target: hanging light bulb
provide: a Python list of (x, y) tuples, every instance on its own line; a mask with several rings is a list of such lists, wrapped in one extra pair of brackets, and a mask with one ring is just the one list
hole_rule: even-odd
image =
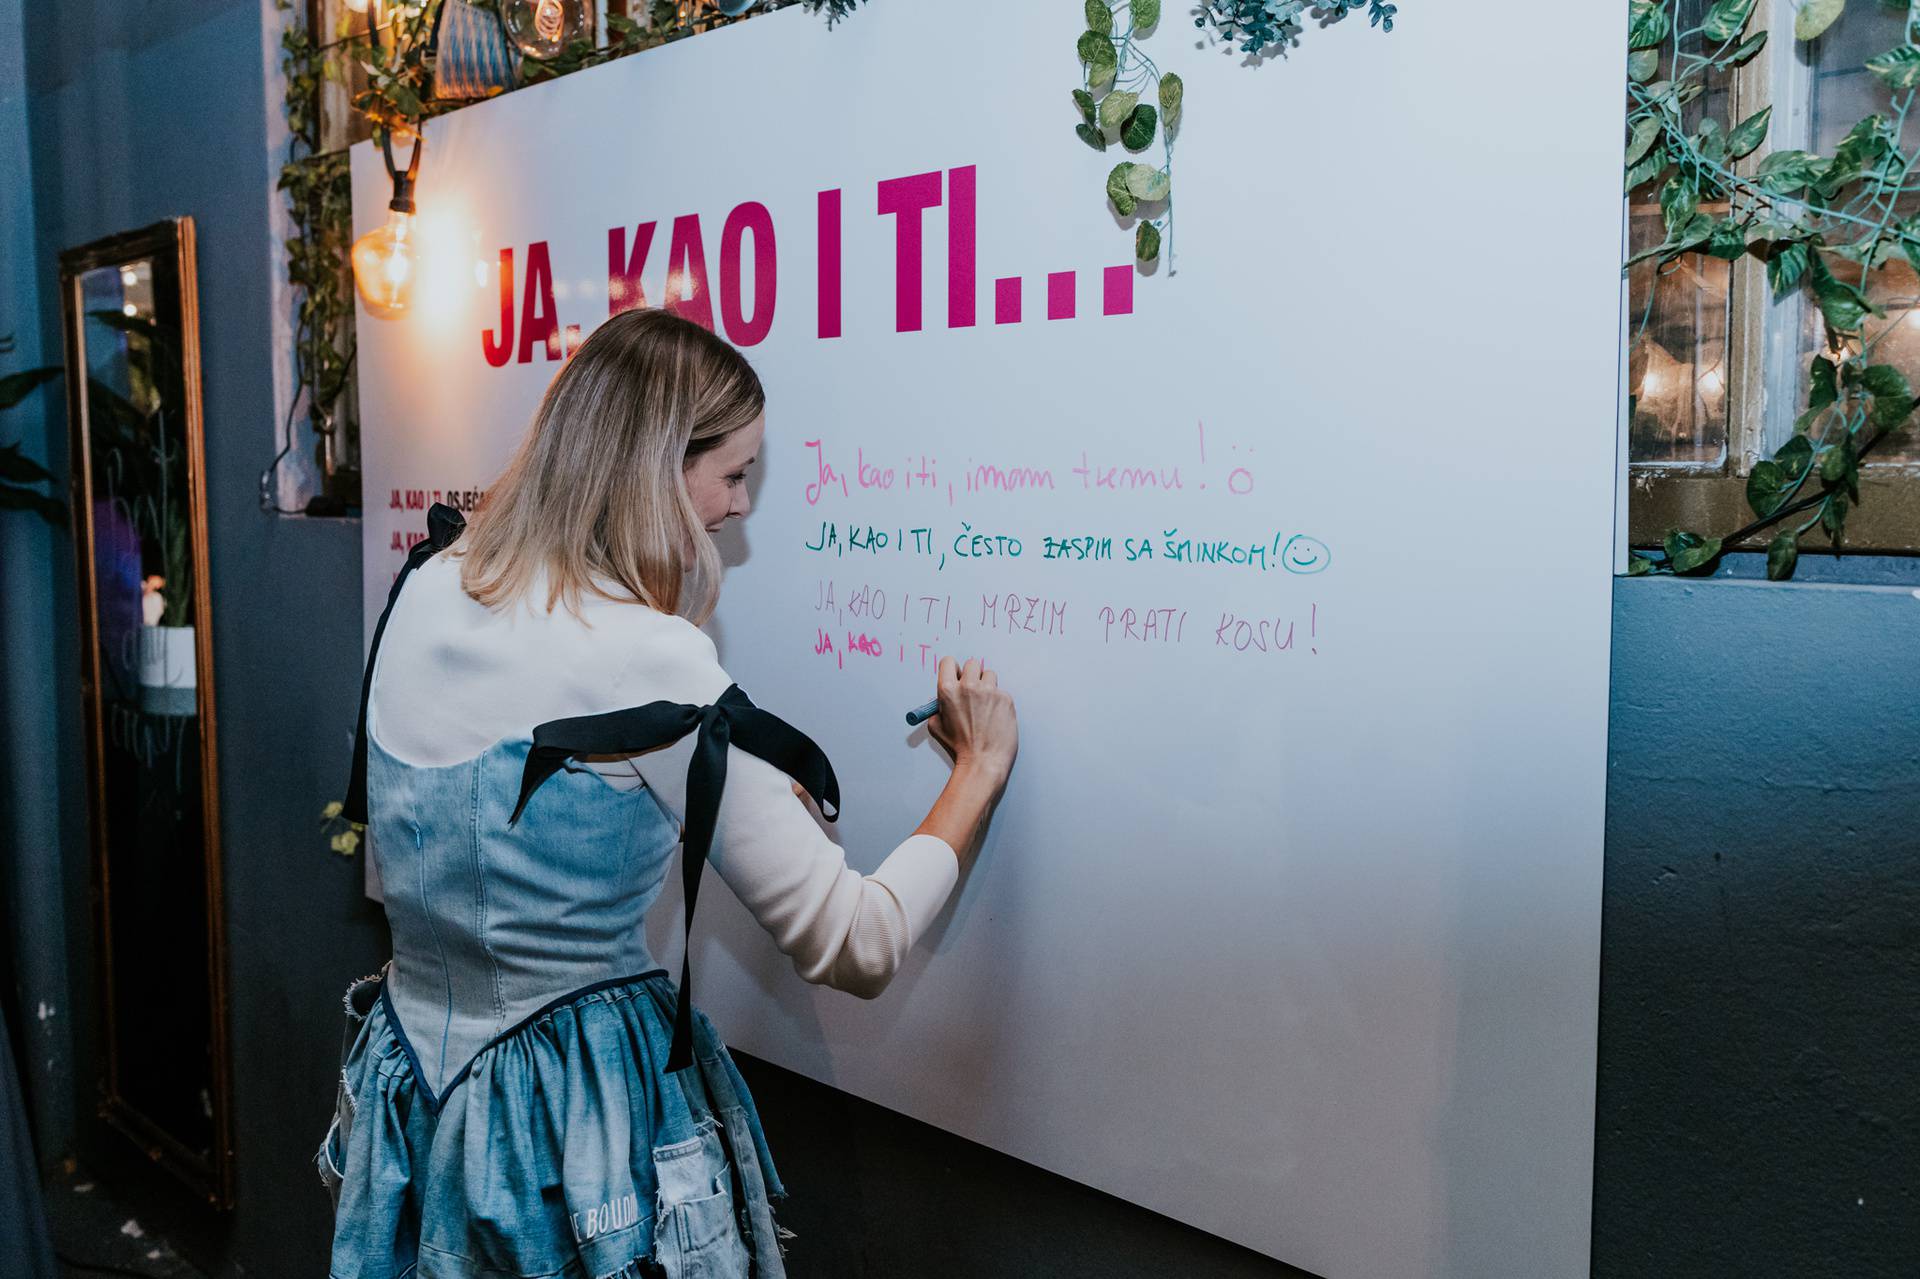
[(386, 224), (360, 237), (353, 245), (351, 256), (356, 287), (368, 311), (379, 318), (398, 318), (408, 311), (417, 274), (418, 257), (413, 190), (419, 164), (422, 141), (416, 136), (408, 168), (401, 173), (393, 161), (390, 135), (383, 139), (383, 154), (394, 186)]
[(369, 311), (382, 318), (395, 318), (406, 313), (418, 258), (413, 237), (413, 214), (392, 210), (385, 225), (357, 240), (352, 249), (353, 269), (358, 290)]
[(584, 32), (587, 24), (585, 10), (581, 0), (511, 0), (506, 9), (506, 27), (509, 35), (525, 56), (537, 59), (552, 58), (572, 40)]

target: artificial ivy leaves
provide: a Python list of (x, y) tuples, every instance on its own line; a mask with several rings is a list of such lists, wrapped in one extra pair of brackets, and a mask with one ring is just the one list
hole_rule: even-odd
[(1109, 93), (1099, 106), (1099, 123), (1103, 129), (1117, 129), (1129, 123), (1134, 114), (1139, 97), (1137, 93), (1115, 91)]
[(1795, 21), (1795, 38), (1802, 41), (1813, 40), (1826, 32), (1845, 10), (1846, 0), (1804, 0), (1796, 14)]
[[(1165, 161), (1160, 167), (1124, 162), (1111, 169), (1105, 189), (1113, 208), (1123, 217), (1133, 216), (1140, 205), (1170, 199), (1173, 130), (1179, 127), (1184, 103), (1184, 84), (1176, 74), (1163, 74), (1139, 48), (1138, 38), (1155, 30), (1162, 16), (1163, 0), (1083, 0), (1086, 25), (1076, 47), (1087, 81), (1072, 93), (1080, 118), (1075, 134), (1092, 149), (1105, 152), (1116, 139), (1129, 151), (1142, 152), (1159, 136), (1164, 143)], [(1299, 39), (1309, 18), (1326, 24), (1364, 11), (1370, 26), (1391, 32), (1398, 7), (1387, 0), (1199, 0), (1191, 6), (1195, 28), (1210, 28), (1258, 58), (1282, 50)], [(1164, 233), (1171, 236), (1170, 207), (1165, 217), (1141, 220), (1135, 231), (1135, 257), (1144, 264), (1158, 258)], [(1719, 0), (1707, 21), (1734, 21), (1726, 11), (1744, 6), (1741, 23), (1758, 0)], [(1654, 0), (1634, 0), (1637, 22), (1641, 5), (1658, 10), (1660, 22), (1667, 22), (1665, 7)], [(1647, 79), (1657, 70), (1657, 54), (1645, 68)], [(1158, 107), (1143, 100), (1151, 84)], [(1663, 169), (1668, 161), (1663, 149), (1657, 160)]]
[[(1090, 30), (1080, 37), (1077, 48), (1080, 61), (1086, 66), (1088, 83), (1091, 88), (1097, 89), (1112, 82), (1118, 70), (1118, 57), (1111, 37), (1104, 33)], [(1099, 0), (1092, 1), (1100, 7)]]
[(1170, 174), (1148, 165), (1130, 164), (1126, 180), (1129, 192), (1138, 200), (1145, 202), (1165, 201), (1170, 193)]
[[(1124, 5), (1127, 29), (1116, 32), (1116, 10), (1103, 0), (1084, 0), (1087, 30), (1078, 38), (1077, 52), (1086, 76), (1086, 87), (1073, 90), (1072, 97), (1081, 119), (1074, 132), (1084, 143), (1104, 152), (1115, 138), (1129, 151), (1144, 152), (1161, 132), (1177, 123), (1185, 88), (1177, 75), (1163, 75), (1135, 44), (1136, 36), (1159, 22), (1162, 0), (1132, 0)], [(1163, 203), (1171, 197), (1171, 139), (1166, 140), (1166, 163), (1161, 166), (1122, 161), (1109, 172), (1106, 187), (1108, 198), (1121, 217), (1132, 217), (1142, 203)], [(1149, 263), (1159, 256), (1161, 228), (1148, 219), (1136, 228), (1135, 249), (1138, 260)], [(1151, 83), (1159, 105), (1140, 101)]]
[[(1717, 540), (1682, 531), (1668, 536), (1664, 551), (1635, 556), (1631, 572), (1709, 572), (1724, 547), (1740, 545), (1778, 523), (1766, 548), (1769, 577), (1787, 578), (1796, 568), (1800, 538), (1818, 528), (1836, 548), (1860, 499), (1862, 462), (1893, 432), (1906, 429), (1916, 403), (1908, 375), (1884, 360), (1891, 349), (1880, 342), (1919, 312), (1898, 281), (1920, 265), (1920, 222), (1905, 201), (1920, 155), (1901, 133), (1920, 101), (1920, 23), (1902, 22), (1895, 46), (1857, 63), (1874, 78), (1861, 83), (1885, 93), (1884, 105), (1841, 136), (1828, 155), (1777, 144), (1774, 115), (1763, 109), (1734, 124), (1709, 95), (1710, 81), (1751, 60), (1766, 43), (1768, 7), (1755, 0), (1715, 0), (1700, 18), (1698, 0), (1630, 0), (1625, 181), (1631, 205), (1645, 209), (1656, 198), (1666, 232), (1661, 243), (1634, 256), (1668, 266), (1691, 254), (1761, 263), (1776, 300), (1799, 291), (1818, 320), (1819, 350), (1807, 368), (1805, 405), (1787, 442), (1752, 466), (1744, 491), (1756, 521)], [(1872, 49), (1836, 54), (1839, 43), (1890, 32), (1865, 1), (1819, 0), (1797, 0), (1792, 30), (1798, 41), (1826, 38), (1829, 60), (1862, 57)]]
[[(1149, 165), (1121, 162), (1110, 171), (1107, 181), (1107, 194), (1117, 210), (1124, 216), (1132, 216), (1139, 203), (1153, 203), (1168, 200), (1170, 193), (1170, 176), (1164, 171)], [(1150, 255), (1141, 260), (1151, 260)]]

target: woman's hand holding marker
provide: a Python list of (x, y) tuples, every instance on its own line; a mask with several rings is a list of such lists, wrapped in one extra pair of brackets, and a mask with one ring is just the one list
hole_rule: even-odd
[(927, 722), (929, 733), (953, 757), (953, 775), (918, 832), (938, 836), (957, 852), (964, 865), (981, 821), (1006, 783), (1018, 751), (1018, 725), (1012, 696), (999, 686), (998, 677), (977, 658), (960, 665), (951, 657), (942, 657), (937, 678), (937, 713)]
[(952, 755), (956, 768), (975, 766), (1003, 785), (1011, 769), (1018, 748), (1018, 728), (1013, 698), (999, 686), (997, 674), (986, 668), (982, 660), (974, 657), (961, 666), (951, 657), (941, 658), (937, 682), (938, 713), (928, 722), (929, 733)]

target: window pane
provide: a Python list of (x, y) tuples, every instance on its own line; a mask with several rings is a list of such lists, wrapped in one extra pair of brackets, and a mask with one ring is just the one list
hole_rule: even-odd
[[(1806, 48), (1811, 72), (1810, 107), (1811, 149), (1829, 156), (1853, 127), (1871, 114), (1896, 117), (1899, 97), (1863, 66), (1868, 60), (1905, 43), (1906, 6), (1895, 9), (1877, 3), (1851, 5), (1829, 32)], [(1865, 291), (1887, 313), (1880, 317), (1869, 316), (1863, 329), (1874, 363), (1890, 363), (1920, 381), (1920, 280), (1906, 263), (1896, 260), (1867, 275)], [(1825, 349), (1825, 332), (1818, 309), (1801, 298), (1800, 351), (1796, 399), (1783, 416), (1796, 417), (1806, 402), (1808, 369), (1815, 354)], [(1911, 426), (1876, 449), (1872, 461), (1920, 462), (1920, 440)], [(1910, 155), (1920, 143), (1920, 109), (1906, 119), (1900, 145)], [(1920, 213), (1920, 196), (1910, 189), (1894, 202), (1893, 216), (1900, 219)], [(1853, 284), (1861, 281), (1856, 267), (1836, 268), (1836, 273)]]
[(354, 97), (370, 87), (364, 61), (370, 56), (365, 35), (342, 40), (322, 48), (324, 74), (317, 91), (317, 118), (319, 122), (319, 151), (323, 153), (341, 150), (372, 136), (371, 124), (365, 116), (352, 108)]
[[(1727, 438), (1727, 372), (1725, 360), (1729, 314), (1730, 265), (1717, 259), (1691, 254), (1662, 268), (1650, 260), (1636, 265), (1630, 274), (1629, 389), (1631, 400), (1630, 453), (1633, 463), (1716, 466), (1725, 458)], [(1632, 214), (1630, 240), (1634, 253), (1663, 241), (1665, 230), (1658, 206), (1649, 214), (1636, 209)]]
[(309, 0), (310, 30), (318, 44), (324, 45), (344, 38), (367, 35), (371, 4), (360, 11), (355, 11), (347, 5), (346, 0)]
[[(1717, 467), (1725, 460), (1728, 434), (1728, 371), (1726, 365), (1731, 274), (1730, 264), (1698, 254), (1688, 254), (1664, 267), (1652, 259), (1635, 265), (1629, 273), (1628, 382), (1632, 415), (1629, 434), (1630, 458), (1636, 464)], [(1650, 184), (1629, 193), (1629, 254), (1663, 243), (1666, 234), (1657, 185)], [(1691, 132), (1706, 115), (1728, 122), (1732, 74), (1710, 73), (1705, 93), (1684, 108), (1686, 126)], [(1677, 31), (1697, 31), (1712, 0), (1682, 0), (1675, 25)], [(1671, 37), (1662, 51), (1662, 66), (1654, 81), (1671, 78), (1676, 52)], [(1681, 57), (1705, 52), (1697, 36), (1679, 44)], [(1701, 212), (1724, 215), (1725, 203), (1702, 203)]]

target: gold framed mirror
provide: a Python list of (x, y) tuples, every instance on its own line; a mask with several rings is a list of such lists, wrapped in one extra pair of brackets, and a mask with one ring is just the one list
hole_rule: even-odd
[(225, 939), (222, 900), (194, 233), (191, 218), (179, 218), (66, 251), (60, 259), (76, 564), (78, 574), (100, 1025), (100, 1115), (219, 1208), (231, 1206), (233, 1182)]

